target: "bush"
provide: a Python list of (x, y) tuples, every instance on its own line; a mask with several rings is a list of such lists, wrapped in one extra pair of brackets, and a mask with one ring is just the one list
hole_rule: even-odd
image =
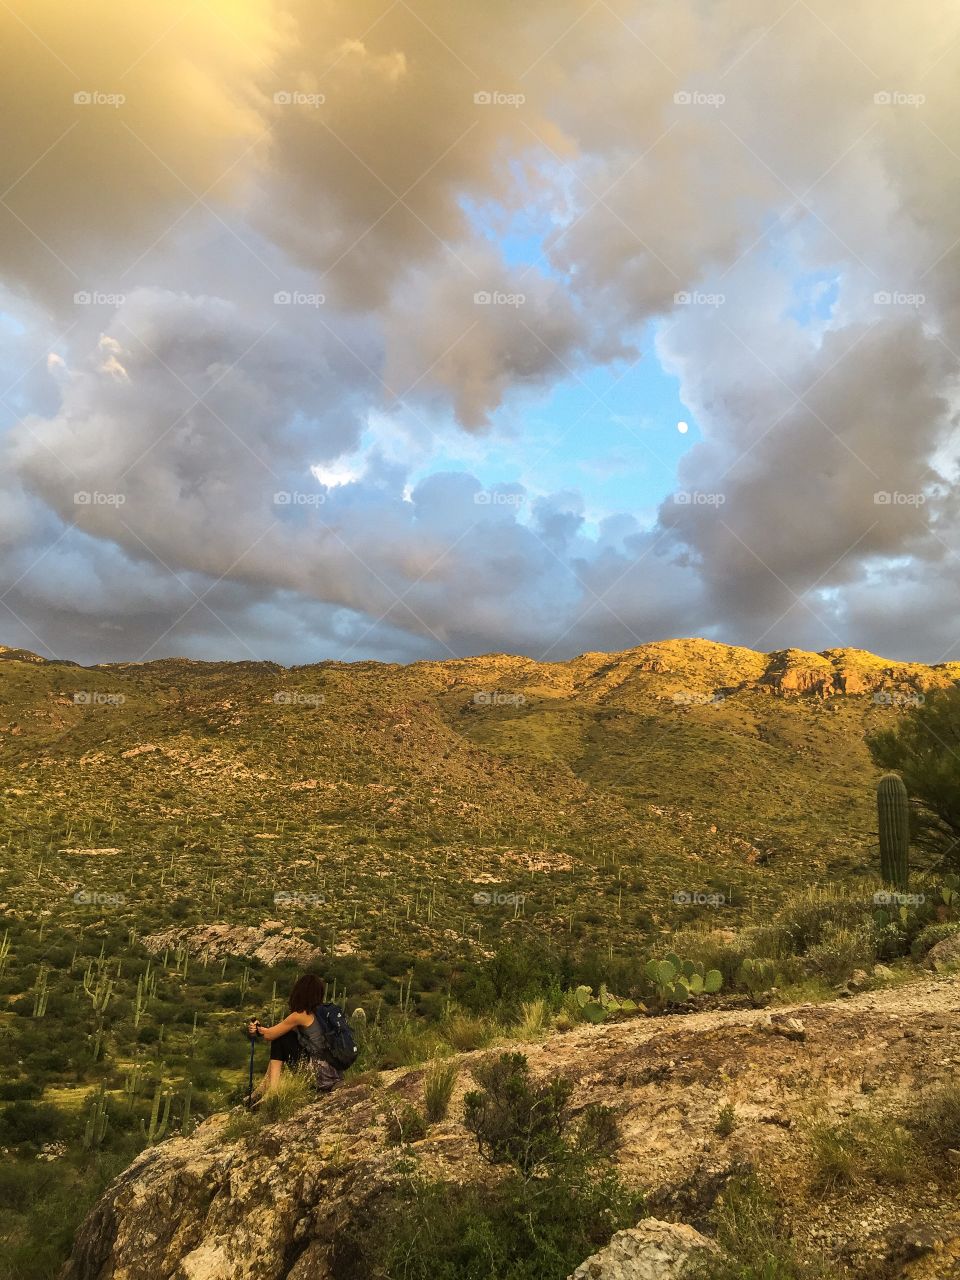
[(946, 921), (927, 925), (916, 937), (910, 947), (910, 953), (912, 958), (917, 961), (922, 961), (935, 944), (960, 931), (960, 922), (952, 921)]
[(557, 1075), (542, 1083), (532, 1082), (526, 1057), (518, 1053), (505, 1053), (483, 1060), (474, 1067), (473, 1076), (482, 1089), (467, 1094), (464, 1099), (464, 1124), (476, 1136), (480, 1154), (491, 1163), (509, 1163), (527, 1175), (543, 1164), (557, 1161), (564, 1152), (563, 1134), (567, 1119), (567, 1108), (572, 1089), (572, 1084)]
[(315, 1100), (316, 1096), (311, 1080), (304, 1072), (283, 1068), (277, 1086), (265, 1094), (261, 1103), (254, 1113), (263, 1124), (277, 1123), (288, 1119), (308, 1103)]
[(591, 1159), (614, 1156), (620, 1141), (619, 1125), (615, 1111), (611, 1108), (602, 1104), (590, 1103), (584, 1110), (581, 1116), (577, 1134), (577, 1149)]
[(410, 1177), (380, 1202), (371, 1221), (369, 1210), (337, 1234), (331, 1268), (332, 1280), (368, 1280), (372, 1276), (423, 1280), (551, 1280), (570, 1274), (583, 1259), (607, 1243), (615, 1230), (634, 1225), (643, 1212), (641, 1198), (625, 1189), (611, 1171), (559, 1168), (544, 1177), (525, 1179), (514, 1172), (490, 1188), (473, 1185), (460, 1186)]
[(424, 1082), (424, 1108), (429, 1122), (436, 1123), (446, 1118), (459, 1071), (459, 1066), (455, 1060), (437, 1059), (428, 1067)]
[(866, 1178), (883, 1183), (902, 1184), (909, 1181), (916, 1158), (915, 1144), (909, 1132), (884, 1116), (860, 1115), (840, 1124), (818, 1123), (811, 1130), (814, 1188), (819, 1191), (830, 1191), (839, 1185), (849, 1185)]
[(58, 1108), (50, 1104), (27, 1101), (17, 1101), (0, 1111), (0, 1143), (19, 1144), (32, 1143), (38, 1146), (62, 1136), (64, 1128), (64, 1118)]
[(869, 910), (860, 890), (851, 891), (843, 886), (830, 885), (824, 888), (809, 888), (787, 899), (772, 926), (768, 926), (767, 940), (771, 949), (767, 952), (771, 957), (806, 954), (815, 946), (826, 944), (841, 931), (855, 932), (863, 928)]
[(465, 1052), (487, 1047), (495, 1037), (496, 1029), (488, 1019), (463, 1013), (454, 1013), (444, 1024), (442, 1030), (444, 1037), (454, 1049)]
[(797, 1256), (776, 1200), (751, 1172), (730, 1179), (710, 1216), (722, 1254), (701, 1258), (691, 1267), (690, 1280), (829, 1280), (832, 1272), (821, 1263), (804, 1263)]
[(813, 974), (821, 976), (831, 983), (843, 982), (858, 968), (869, 968), (874, 962), (876, 957), (875, 942), (871, 931), (865, 927), (853, 928), (835, 925), (825, 929), (821, 941), (811, 946), (807, 952), (808, 965)]
[(10, 1101), (26, 1099), (38, 1099), (42, 1096), (43, 1086), (38, 1082), (31, 1080), (22, 1081), (6, 1081), (0, 1082), (0, 1101)]
[(931, 692), (923, 703), (901, 718), (896, 728), (880, 732), (867, 738), (867, 743), (876, 764), (900, 773), (912, 800), (911, 813), (912, 838), (919, 846), (935, 853), (946, 866), (960, 867), (960, 754), (955, 748), (960, 739), (960, 686), (954, 685), (946, 689)]
[(427, 1122), (422, 1112), (410, 1103), (404, 1101), (395, 1105), (391, 1102), (387, 1104), (383, 1114), (386, 1130), (387, 1144), (393, 1146), (409, 1144), (420, 1140), (427, 1135)]
[(935, 1152), (943, 1154), (950, 1150), (960, 1149), (960, 1085), (947, 1084), (929, 1092), (922, 1097), (917, 1107), (911, 1123), (920, 1141)]

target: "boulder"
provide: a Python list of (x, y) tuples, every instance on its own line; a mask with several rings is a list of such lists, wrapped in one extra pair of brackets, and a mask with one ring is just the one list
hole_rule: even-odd
[(927, 967), (936, 971), (945, 970), (960, 967), (960, 930), (934, 945), (927, 954), (925, 962)]
[(613, 1236), (608, 1246), (582, 1263), (568, 1280), (680, 1280), (690, 1274), (694, 1263), (706, 1253), (719, 1251), (717, 1245), (688, 1225), (647, 1219), (634, 1228), (621, 1231)]

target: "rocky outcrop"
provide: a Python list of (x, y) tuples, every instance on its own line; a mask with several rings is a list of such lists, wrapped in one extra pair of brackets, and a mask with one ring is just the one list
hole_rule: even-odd
[(192, 956), (216, 960), (227, 956), (256, 959), (271, 967), (290, 960), (304, 968), (321, 961), (322, 951), (304, 936), (300, 929), (283, 925), (281, 921), (268, 921), (257, 927), (225, 924), (214, 924), (171, 928), (143, 937), (142, 945), (153, 954), (184, 949)]
[[(782, 1009), (776, 1018), (802, 1025), (803, 1037), (770, 1033), (765, 1010), (732, 1010), (586, 1026), (523, 1048), (536, 1075), (564, 1074), (572, 1083), (575, 1111), (594, 1101), (615, 1108), (622, 1136), (616, 1158), (624, 1181), (647, 1190), (647, 1206), (661, 1224), (642, 1223), (585, 1264), (609, 1269), (576, 1273), (602, 1280), (659, 1274), (621, 1269), (664, 1253), (663, 1267), (679, 1265), (680, 1243), (710, 1231), (710, 1210), (732, 1174), (753, 1166), (770, 1182), (800, 1252), (837, 1261), (849, 1280), (877, 1277), (945, 1280), (944, 1260), (960, 1247), (960, 1221), (954, 1169), (948, 1161), (930, 1161), (915, 1179), (889, 1184), (814, 1186), (810, 1120), (844, 1121), (878, 1106), (893, 1123), (916, 1107), (921, 1092), (954, 1081), (960, 1058), (960, 977), (933, 977), (910, 986), (858, 994), (842, 1002)], [(479, 1158), (474, 1140), (460, 1122), (472, 1055), (464, 1054), (450, 1116), (402, 1154), (385, 1142), (383, 1104), (422, 1101), (423, 1067), (385, 1073), (373, 1084), (348, 1085), (280, 1123), (247, 1133), (228, 1115), (213, 1116), (188, 1138), (176, 1137), (142, 1153), (96, 1204), (79, 1232), (64, 1280), (338, 1280), (335, 1246), (346, 1221), (375, 1224), (378, 1197), (401, 1176), (400, 1161), (414, 1159), (424, 1175), (454, 1184), (496, 1176)], [(936, 1247), (905, 1257), (902, 1240), (905, 1223), (912, 1241), (935, 1237)], [(719, 1133), (717, 1120), (722, 1107), (734, 1120)]]
[(717, 1251), (717, 1245), (689, 1226), (649, 1219), (640, 1223), (637, 1228), (616, 1233), (608, 1246), (585, 1261), (567, 1280), (681, 1280), (690, 1275), (694, 1263), (705, 1254)]
[(945, 686), (955, 681), (960, 673), (956, 663), (933, 668), (914, 663), (889, 663), (871, 654), (855, 650), (828, 650), (818, 654), (789, 648), (769, 654), (766, 668), (756, 687), (781, 696), (811, 695), (823, 698), (839, 696), (874, 696), (880, 702), (903, 706), (918, 705), (927, 690)]

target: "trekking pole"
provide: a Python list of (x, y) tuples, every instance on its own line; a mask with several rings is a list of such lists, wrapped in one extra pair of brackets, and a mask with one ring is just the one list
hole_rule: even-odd
[(249, 1107), (252, 1101), (253, 1091), (254, 1066), (254, 1062), (256, 1039), (256, 1035), (249, 1035), (250, 1045), (249, 1072), (247, 1102)]

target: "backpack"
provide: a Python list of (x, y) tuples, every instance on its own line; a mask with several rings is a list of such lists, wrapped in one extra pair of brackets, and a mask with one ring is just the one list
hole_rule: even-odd
[(309, 1057), (314, 1058), (322, 1056), (339, 1071), (344, 1071), (354, 1064), (359, 1051), (348, 1021), (338, 1004), (321, 1004), (314, 1010), (316, 1022), (312, 1027), (298, 1030), (300, 1042)]

